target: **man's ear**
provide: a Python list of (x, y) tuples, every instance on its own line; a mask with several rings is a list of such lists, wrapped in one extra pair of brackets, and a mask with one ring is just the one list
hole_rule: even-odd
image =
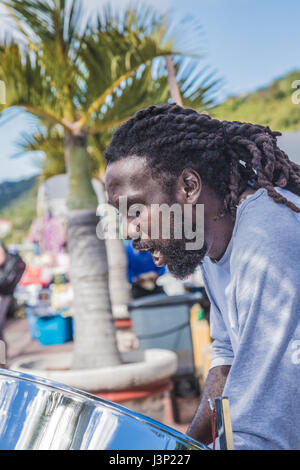
[(202, 181), (200, 176), (198, 172), (194, 170), (189, 168), (185, 168), (182, 172), (177, 181), (176, 194), (178, 202), (182, 204), (197, 204), (199, 199), (202, 188)]

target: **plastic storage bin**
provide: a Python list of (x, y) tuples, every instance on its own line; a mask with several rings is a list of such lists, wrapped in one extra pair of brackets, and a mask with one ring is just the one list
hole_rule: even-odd
[(148, 296), (137, 299), (128, 304), (128, 310), (133, 322), (133, 329), (139, 341), (139, 345), (142, 350), (153, 348), (159, 348), (172, 350), (176, 352), (178, 357), (178, 369), (176, 375), (194, 373), (194, 363), (192, 335), (190, 321), (190, 310), (191, 306), (201, 301), (202, 297), (202, 293), (194, 293), (172, 296), (161, 294)]
[(194, 293), (171, 296), (161, 294), (143, 297), (135, 300), (129, 303), (128, 307), (133, 323), (133, 329), (139, 341), (139, 347), (143, 350), (153, 348), (159, 348), (172, 350), (177, 353), (178, 361), (178, 367), (176, 373), (172, 378), (173, 386), (171, 393), (171, 398), (174, 420), (178, 423), (185, 424), (190, 423), (195, 413), (200, 401), (200, 393), (198, 379), (195, 368), (194, 357), (193, 343), (190, 319), (190, 310), (192, 306), (200, 302), (204, 296), (199, 292)]
[(41, 317), (37, 319), (38, 339), (41, 345), (47, 345), (62, 344), (72, 340), (73, 338), (72, 316), (64, 317), (61, 315), (54, 315), (52, 316)]

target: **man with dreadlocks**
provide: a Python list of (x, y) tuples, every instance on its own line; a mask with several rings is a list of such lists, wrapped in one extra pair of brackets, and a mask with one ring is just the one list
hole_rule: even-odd
[[(192, 273), (200, 265), (211, 304), (210, 320), (214, 354), (198, 410), (188, 431), (189, 435), (205, 443), (212, 442), (208, 399), (222, 395), (229, 396), (235, 449), (300, 449), (300, 196), (300, 167), (291, 161), (277, 145), (276, 138), (280, 133), (272, 131), (267, 127), (245, 123), (220, 121), (176, 105), (149, 106), (140, 111), (117, 130), (106, 152), (107, 166), (106, 185), (110, 203), (117, 207), (121, 198), (127, 196), (128, 205), (141, 204), (139, 211), (122, 214), (127, 222), (125, 237), (134, 239), (134, 248), (151, 251), (156, 265), (167, 265), (171, 273), (182, 279)], [(157, 205), (175, 203), (184, 206), (191, 205), (194, 218), (198, 204), (204, 205), (204, 226), (200, 227), (204, 234), (204, 245), (198, 250), (186, 250), (186, 237), (180, 240), (171, 235), (167, 241), (161, 235), (155, 239), (150, 238), (151, 216)]]

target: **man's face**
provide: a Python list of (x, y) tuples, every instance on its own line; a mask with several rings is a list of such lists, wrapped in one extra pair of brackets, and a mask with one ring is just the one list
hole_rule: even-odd
[[(189, 219), (183, 216), (183, 200), (178, 195), (175, 184), (174, 190), (166, 190), (161, 180), (153, 179), (145, 158), (137, 157), (127, 157), (109, 165), (106, 174), (106, 186), (109, 203), (119, 210), (123, 219), (124, 237), (133, 240), (134, 249), (150, 251), (156, 266), (167, 265), (170, 272), (176, 277), (182, 279), (193, 273), (202, 260), (206, 253), (206, 245), (197, 250), (187, 250), (184, 226)], [(193, 214), (189, 220), (193, 224)], [(169, 210), (173, 206), (173, 210)]]

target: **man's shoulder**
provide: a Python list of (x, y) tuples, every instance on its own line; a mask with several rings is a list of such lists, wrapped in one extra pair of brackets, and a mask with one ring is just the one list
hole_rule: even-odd
[[(227, 248), (227, 252), (226, 260), (221, 262), (223, 267), (225, 263), (235, 264), (244, 264), (246, 259), (254, 259), (263, 258), (268, 260), (276, 258), (279, 263), (286, 262), (290, 259), (295, 261), (300, 258), (300, 214), (293, 211), (288, 207), (281, 203), (277, 203), (270, 197), (265, 189), (261, 188), (245, 200), (242, 205), (238, 207), (236, 222), (230, 244)], [(220, 267), (220, 263), (214, 263), (206, 256), (203, 260), (201, 267), (203, 274), (209, 276), (211, 271), (214, 271)], [(300, 197), (288, 191), (279, 189), (278, 191), (297, 206), (300, 207)]]
[[(294, 228), (295, 230), (300, 229), (300, 215), (282, 203), (275, 202), (268, 194), (266, 189), (261, 188), (244, 202), (244, 203), (238, 210), (236, 224), (234, 231), (234, 236), (236, 237), (241, 233), (248, 238), (249, 235), (263, 236), (267, 234), (288, 231), (287, 229)], [(300, 197), (286, 190), (285, 191), (280, 189), (279, 192), (290, 201), (291, 201), (300, 208)], [(294, 235), (292, 232), (290, 235)]]
[[(267, 252), (271, 250), (278, 250), (286, 252), (288, 249), (297, 248), (297, 253), (300, 249), (300, 214), (281, 203), (277, 203), (270, 197), (265, 189), (261, 188), (247, 200), (243, 204), (238, 210), (236, 223), (233, 236), (234, 236), (233, 251), (251, 248), (261, 252)], [(279, 189), (278, 191), (289, 200), (293, 202), (296, 206), (300, 207), (300, 197), (286, 190)]]

